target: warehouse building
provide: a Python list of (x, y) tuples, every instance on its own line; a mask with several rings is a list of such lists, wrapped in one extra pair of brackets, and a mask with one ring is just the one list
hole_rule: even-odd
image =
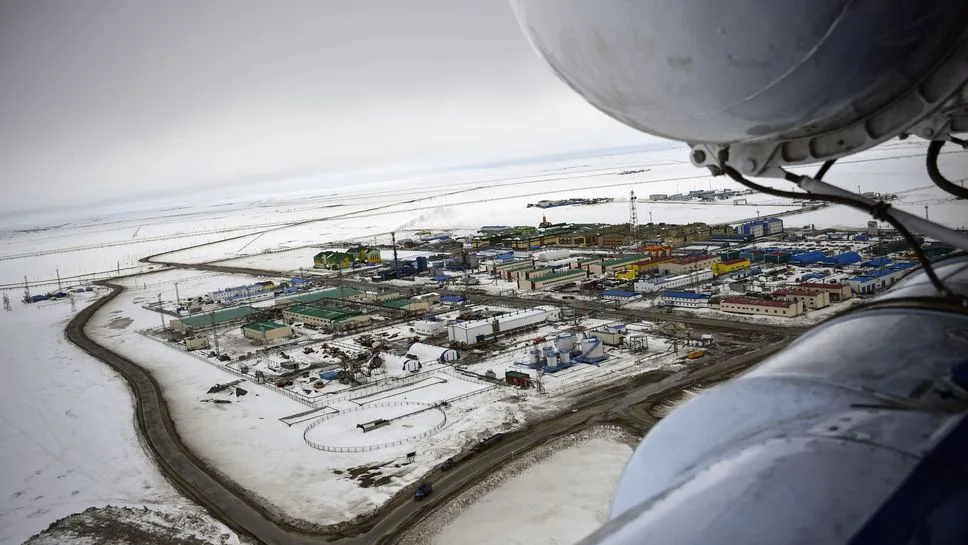
[(201, 330), (213, 327), (219, 327), (243, 322), (250, 316), (258, 311), (251, 307), (246, 306), (244, 307), (234, 307), (196, 315), (183, 318), (170, 320), (169, 324), (169, 328), (177, 332), (184, 333), (190, 330)]
[(262, 321), (258, 322), (254, 322), (243, 325), (241, 329), (244, 337), (260, 344), (264, 344), (280, 338), (292, 337), (293, 332), (289, 326), (270, 321)]
[(833, 256), (827, 257), (821, 260), (821, 263), (826, 266), (837, 267), (842, 267), (861, 262), (863, 258), (856, 252), (846, 252)]
[(846, 281), (855, 294), (871, 294), (878, 290), (887, 288), (891, 286), (910, 272), (917, 266), (912, 263), (903, 262), (893, 264), (887, 267), (870, 271), (860, 276), (849, 278)]
[(603, 299), (621, 301), (630, 301), (641, 298), (641, 294), (631, 291), (610, 289), (608, 290), (603, 290), (600, 295)]
[(260, 281), (252, 284), (232, 287), (208, 293), (208, 298), (216, 303), (225, 305), (245, 301), (252, 301), (272, 298), (275, 290), (275, 283), (271, 281)]
[(723, 261), (719, 263), (713, 263), (712, 268), (713, 274), (717, 276), (730, 273), (739, 270), (751, 268), (751, 263), (749, 259), (744, 259), (739, 258), (735, 259), (731, 259)]
[(470, 346), (480, 343), (489, 338), (535, 327), (550, 321), (557, 321), (560, 317), (560, 308), (549, 306), (540, 306), (533, 308), (504, 314), (487, 319), (451, 323), (447, 325), (448, 335), (448, 340), (453, 343)]
[(332, 329), (345, 329), (365, 324), (370, 321), (370, 317), (360, 312), (341, 309), (302, 305), (283, 310), (283, 320), (290, 324), (299, 322), (319, 328)]
[(749, 297), (727, 297), (722, 300), (720, 304), (720, 309), (725, 312), (754, 315), (765, 315), (785, 317), (794, 317), (803, 313), (803, 304), (799, 301), (783, 301), (760, 299)]
[(393, 309), (402, 310), (409, 312), (420, 312), (429, 310), (432, 301), (424, 300), (401, 298), (388, 301), (383, 302), (382, 306)]
[(447, 328), (446, 323), (439, 320), (431, 320), (420, 320), (414, 321), (412, 326), (415, 333), (424, 336), (433, 336), (445, 333)]
[(634, 283), (633, 287), (635, 291), (643, 293), (652, 293), (664, 290), (668, 290), (693, 285), (705, 281), (712, 280), (713, 276), (712, 269), (703, 269), (686, 274), (680, 275), (653, 278), (640, 280)]
[(350, 287), (338, 287), (313, 292), (309, 292), (291, 296), (276, 299), (275, 305), (280, 306), (292, 304), (309, 304), (326, 300), (336, 300), (359, 301), (366, 299), (366, 295), (363, 291)]
[(798, 265), (802, 266), (822, 262), (827, 256), (821, 251), (809, 251), (796, 254), (789, 259), (789, 263), (793, 265)]
[(718, 255), (698, 255), (685, 257), (676, 258), (659, 266), (659, 271), (664, 274), (677, 275), (705, 269), (710, 269), (721, 261)]
[(605, 260), (599, 263), (591, 263), (586, 267), (590, 274), (602, 274), (624, 270), (633, 265), (650, 261), (652, 257), (647, 254), (638, 254), (619, 258)]
[(663, 292), (662, 301), (664, 304), (678, 307), (693, 308), (706, 308), (709, 304), (710, 296), (706, 294), (691, 292), (667, 290)]
[(828, 292), (819, 290), (814, 290), (803, 288), (790, 288), (792, 289), (777, 290), (773, 295), (784, 301), (798, 301), (802, 303), (806, 309), (817, 309), (824, 308), (830, 305), (830, 296)]
[(587, 270), (563, 270), (545, 276), (528, 279), (519, 279), (518, 284), (519, 289), (532, 291), (547, 290), (584, 281), (588, 276)]

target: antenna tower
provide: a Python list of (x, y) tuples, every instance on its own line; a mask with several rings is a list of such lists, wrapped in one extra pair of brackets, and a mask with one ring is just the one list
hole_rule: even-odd
[(397, 247), (395, 237), (395, 232), (391, 232), (391, 240), (393, 252), (394, 272), (394, 278), (399, 278), (399, 267), (397, 251)]
[(638, 233), (638, 219), (636, 205), (636, 198), (634, 190), (630, 190), (629, 204), (630, 208), (629, 223), (630, 235), (633, 242), (637, 241)]

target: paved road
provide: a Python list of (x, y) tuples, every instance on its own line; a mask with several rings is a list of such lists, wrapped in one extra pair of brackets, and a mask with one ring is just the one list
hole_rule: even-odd
[(622, 423), (644, 433), (655, 419), (646, 411), (637, 411), (633, 408), (650, 399), (736, 372), (747, 367), (788, 343), (793, 335), (781, 342), (729, 360), (714, 362), (689, 372), (681, 372), (656, 381), (663, 373), (657, 372), (646, 373), (630, 383), (619, 384), (597, 390), (578, 401), (573, 412), (531, 425), (510, 435), (502, 442), (488, 450), (468, 457), (449, 473), (431, 475), (435, 490), (429, 501), (417, 503), (411, 500), (411, 491), (405, 490), (386, 506), (353, 527), (338, 531), (310, 534), (291, 526), (257, 504), (233, 483), (218, 476), (205, 467), (179, 439), (160, 386), (148, 372), (130, 360), (96, 343), (85, 333), (85, 325), (94, 314), (123, 290), (120, 286), (110, 285), (112, 293), (81, 311), (67, 326), (66, 337), (86, 352), (106, 363), (124, 377), (134, 394), (136, 418), (141, 436), (165, 475), (176, 487), (234, 530), (268, 544), (308, 544), (344, 543), (348, 545), (390, 543), (400, 536), (401, 532), (515, 456), (558, 437), (601, 423)]

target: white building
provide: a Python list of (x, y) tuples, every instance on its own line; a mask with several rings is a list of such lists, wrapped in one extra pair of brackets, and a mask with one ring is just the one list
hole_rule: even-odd
[(659, 291), (674, 289), (695, 284), (712, 279), (713, 275), (712, 269), (702, 269), (697, 271), (685, 274), (674, 276), (660, 277), (640, 280), (634, 283), (634, 291), (644, 293), (653, 293)]
[(423, 364), (432, 363), (445, 363), (455, 361), (461, 357), (456, 350), (418, 342), (411, 345), (407, 352), (407, 355)]
[(419, 320), (413, 322), (413, 329), (416, 334), (426, 336), (432, 336), (444, 333), (448, 327), (445, 322), (437, 320)]
[(707, 308), (709, 304), (710, 295), (692, 292), (674, 291), (670, 291), (663, 292), (662, 302), (668, 305), (687, 308)]
[(720, 307), (721, 311), (742, 314), (766, 315), (788, 317), (794, 317), (802, 314), (804, 310), (804, 304), (800, 301), (784, 301), (760, 299), (749, 297), (730, 297), (722, 300)]
[(549, 306), (541, 306), (533, 308), (504, 314), (488, 319), (450, 323), (447, 327), (449, 341), (469, 345), (473, 345), (483, 341), (489, 337), (501, 334), (505, 334), (531, 327), (550, 321), (557, 321), (560, 317), (560, 308)]

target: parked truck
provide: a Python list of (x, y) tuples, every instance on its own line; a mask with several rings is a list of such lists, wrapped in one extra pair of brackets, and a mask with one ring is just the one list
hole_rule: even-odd
[(415, 493), (415, 500), (422, 500), (428, 496), (432, 493), (432, 484), (429, 482), (423, 482), (417, 489)]
[(478, 452), (485, 450), (490, 447), (496, 444), (504, 439), (505, 435), (504, 433), (497, 433), (479, 443), (473, 449)]

